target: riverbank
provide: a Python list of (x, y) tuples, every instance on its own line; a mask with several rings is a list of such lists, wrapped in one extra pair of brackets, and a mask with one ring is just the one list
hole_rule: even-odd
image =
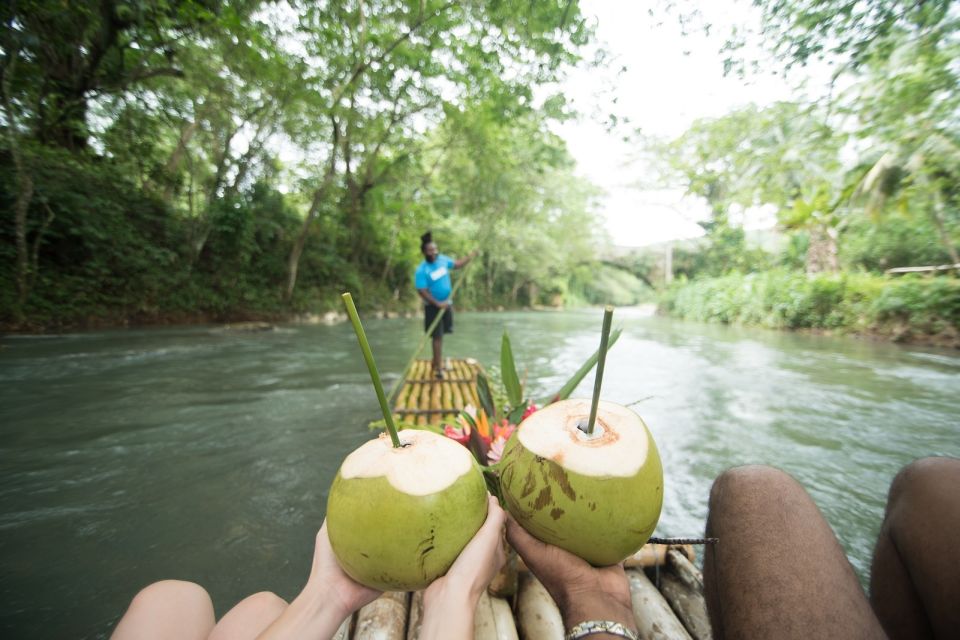
[[(121, 314), (99, 315), (86, 318), (75, 318), (61, 323), (44, 323), (27, 320), (21, 322), (11, 321), (0, 322), (0, 334), (55, 334), (72, 331), (119, 329), (134, 329), (200, 325), (220, 325), (241, 330), (247, 327), (281, 324), (322, 325), (333, 325), (348, 321), (347, 314), (338, 310), (304, 312), (254, 311), (239, 311), (228, 313), (182, 312), (125, 315)], [(367, 309), (362, 311), (363, 317), (372, 319), (421, 318), (422, 314), (419, 303), (411, 306)], [(458, 311), (561, 311), (565, 307), (537, 306), (508, 307), (498, 305), (493, 307), (457, 308)], [(640, 305), (648, 310), (648, 315), (653, 314), (653, 305)]]
[(947, 276), (909, 276), (893, 277), (862, 273), (819, 274), (809, 276), (803, 273), (779, 270), (752, 274), (732, 274), (720, 277), (676, 282), (661, 294), (660, 312), (676, 317), (706, 322), (803, 331), (824, 334), (849, 334), (877, 340), (955, 348), (960, 348), (960, 279)]

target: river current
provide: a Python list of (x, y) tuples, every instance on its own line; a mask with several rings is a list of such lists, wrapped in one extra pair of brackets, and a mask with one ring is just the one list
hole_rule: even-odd
[[(366, 425), (378, 415), (376, 400), (350, 325), (286, 326), (266, 333), (236, 333), (213, 327), (110, 331), (44, 337), (8, 336), (0, 339), (0, 583), (0, 630), (5, 638), (106, 638), (136, 590), (157, 579), (195, 580), (209, 589), (219, 616), (245, 595), (267, 589), (291, 599), (307, 577), (315, 533), (323, 518), (327, 490), (343, 456), (371, 436)], [(665, 501), (658, 536), (701, 536), (712, 478), (733, 464), (762, 463), (784, 468), (805, 485), (831, 524), (862, 580), (866, 577), (889, 483), (901, 465), (925, 455), (960, 455), (960, 353), (840, 338), (686, 323), (621, 309), (614, 319), (625, 331), (607, 359), (603, 398), (633, 404), (655, 436), (665, 468)], [(601, 313), (597, 310), (557, 312), (457, 313), (456, 332), (445, 341), (446, 356), (471, 356), (490, 366), (498, 362), (500, 335), (507, 329), (530, 397), (549, 397), (598, 345)], [(420, 320), (366, 320), (370, 341), (388, 386), (395, 382), (418, 339)], [(591, 393), (592, 375), (581, 384), (576, 396)]]

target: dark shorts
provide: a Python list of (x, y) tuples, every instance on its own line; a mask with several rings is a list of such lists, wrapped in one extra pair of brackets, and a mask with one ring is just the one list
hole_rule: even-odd
[[(432, 333), (432, 338), (440, 338), (445, 334), (453, 333), (453, 308), (449, 306)], [(441, 309), (433, 304), (428, 304), (424, 306), (425, 313), (424, 330), (427, 331)]]

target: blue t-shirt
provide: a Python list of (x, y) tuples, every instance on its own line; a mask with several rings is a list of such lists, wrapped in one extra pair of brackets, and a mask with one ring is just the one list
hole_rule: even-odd
[(418, 290), (423, 289), (428, 289), (433, 298), (442, 303), (448, 301), (452, 289), (451, 270), (455, 268), (455, 260), (443, 254), (438, 254), (435, 260), (431, 263), (424, 260), (417, 268), (415, 274), (415, 286)]

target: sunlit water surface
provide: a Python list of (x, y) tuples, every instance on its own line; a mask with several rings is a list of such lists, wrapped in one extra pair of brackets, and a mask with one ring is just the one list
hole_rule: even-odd
[[(343, 456), (370, 436), (366, 424), (377, 417), (377, 404), (350, 326), (285, 327), (270, 333), (239, 334), (208, 327), (88, 333), (51, 337), (7, 337), (0, 340), (0, 598), (0, 630), (5, 638), (105, 638), (135, 592), (153, 580), (175, 578), (200, 582), (211, 592), (219, 616), (244, 595), (267, 589), (290, 599), (307, 577), (315, 533), (323, 518), (327, 490)], [(692, 324), (648, 317), (624, 308), (615, 316), (626, 331), (608, 358), (604, 398), (637, 406), (656, 438), (665, 467), (665, 502), (658, 535), (702, 535), (710, 483), (717, 473), (732, 465), (765, 462), (788, 470), (807, 487), (833, 527), (863, 580), (890, 481), (901, 465), (926, 454), (960, 455), (960, 353), (852, 340)], [(487, 364), (497, 363), (501, 331), (510, 332), (521, 372), (534, 398), (550, 395), (597, 346), (600, 312), (458, 313), (456, 333), (446, 341), (447, 355), (475, 357)], [(419, 321), (396, 319), (365, 322), (380, 367), (392, 385), (417, 341)], [(586, 379), (577, 394), (588, 395), (593, 381)]]

